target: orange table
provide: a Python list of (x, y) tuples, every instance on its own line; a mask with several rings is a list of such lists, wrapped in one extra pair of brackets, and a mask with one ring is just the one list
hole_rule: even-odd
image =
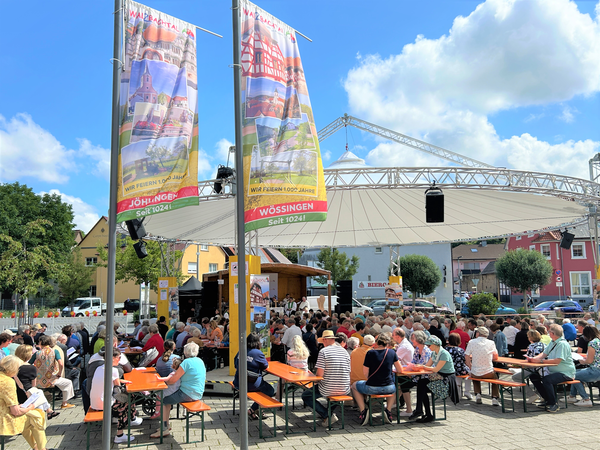
[[(498, 357), (495, 362), (499, 363), (508, 364), (519, 366), (523, 369), (533, 369), (535, 371), (548, 367), (551, 367), (559, 365), (556, 363), (530, 363), (525, 359), (521, 359), (505, 357)], [(524, 412), (527, 412), (526, 389), (522, 389), (523, 399), (523, 404)], [(521, 372), (522, 383), (525, 383), (525, 375), (523, 370)]]
[[(145, 368), (142, 370), (135, 369), (128, 373), (124, 374), (124, 379), (132, 383), (125, 385), (128, 396), (128, 404), (132, 405), (132, 398), (148, 398), (157, 399), (155, 392), (160, 391), (161, 414), (160, 421), (160, 443), (163, 444), (163, 411), (162, 407), (163, 403), (163, 391), (168, 387), (166, 383), (158, 379), (158, 375), (154, 368)], [(128, 436), (131, 436), (131, 415), (129, 412), (128, 417)], [(131, 447), (131, 441), (128, 439), (128, 447)], [(144, 391), (149, 391), (150, 395), (144, 394)], [(146, 446), (149, 444), (140, 444)]]
[(406, 384), (408, 382), (402, 377), (410, 377), (420, 375), (428, 375), (433, 373), (424, 369), (420, 370), (410, 370), (403, 368), (403, 372), (401, 373), (394, 372), (395, 376), (396, 386), (396, 402), (397, 422), (399, 425), (400, 421), (400, 401), (401, 389), (402, 385)]
[(291, 383), (298, 385), (306, 389), (313, 389), (313, 430), (316, 431), (316, 414), (315, 407), (316, 403), (315, 392), (315, 387), (317, 382), (323, 380), (323, 377), (317, 376), (310, 372), (299, 369), (277, 361), (271, 361), (265, 371), (276, 376), (283, 382), (285, 395), (285, 410), (286, 434), (289, 433), (288, 412), (288, 384)]

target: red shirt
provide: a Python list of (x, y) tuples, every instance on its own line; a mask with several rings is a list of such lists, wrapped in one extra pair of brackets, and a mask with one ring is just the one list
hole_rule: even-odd
[(151, 362), (148, 366), (154, 366), (159, 358), (164, 354), (164, 341), (159, 332), (151, 337), (141, 351), (147, 351), (152, 348), (156, 348), (158, 355), (156, 359)]
[(337, 333), (342, 333), (346, 334), (349, 339), (352, 336), (353, 332), (348, 330), (348, 329), (342, 326), (340, 326), (337, 331)]
[(450, 332), (452, 333), (450, 334), (454, 333), (458, 334), (460, 336), (461, 340), (460, 348), (461, 348), (466, 351), (466, 347), (470, 339), (469, 335), (465, 331), (458, 329), (456, 329)]

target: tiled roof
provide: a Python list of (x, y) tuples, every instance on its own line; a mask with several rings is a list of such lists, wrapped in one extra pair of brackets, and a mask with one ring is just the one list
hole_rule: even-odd
[(533, 242), (541, 242), (556, 241), (560, 241), (561, 239), (561, 235), (559, 231), (552, 231), (548, 232), (544, 232), (539, 234), (536, 238), (531, 241)]
[(460, 256), (463, 261), (468, 260), (495, 260), (502, 256), (505, 253), (504, 244), (490, 244), (483, 246), (478, 244), (474, 245), (462, 244), (452, 249), (452, 259), (455, 260)]

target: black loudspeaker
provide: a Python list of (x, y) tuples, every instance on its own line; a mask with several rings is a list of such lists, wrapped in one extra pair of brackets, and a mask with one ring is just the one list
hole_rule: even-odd
[(339, 307), (340, 312), (344, 313), (348, 311), (352, 312), (352, 280), (340, 280), (336, 285), (338, 300), (337, 298), (337, 303)]
[(127, 227), (130, 236), (132, 240), (138, 240), (143, 238), (147, 234), (143, 225), (143, 220), (137, 219), (132, 219), (134, 220), (126, 221), (125, 223)]
[(444, 196), (442, 191), (438, 188), (429, 188), (425, 193), (425, 198), (426, 202), (425, 206), (426, 212), (426, 223), (444, 223)]
[(203, 285), (201, 301), (198, 316), (199, 322), (201, 318), (206, 317), (210, 318), (215, 315), (215, 311), (218, 307), (218, 281), (206, 281), (202, 283), (202, 287)]
[(562, 233), (562, 237), (560, 243), (560, 247), (566, 249), (570, 249), (574, 238), (574, 234), (569, 233), (566, 231)]
[(138, 258), (142, 259), (148, 256), (148, 254), (145, 245), (143, 241), (139, 241), (134, 244), (134, 249)]

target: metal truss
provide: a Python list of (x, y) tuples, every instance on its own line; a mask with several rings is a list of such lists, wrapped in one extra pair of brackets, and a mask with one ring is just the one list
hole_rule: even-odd
[(401, 270), (399, 262), (400, 254), (400, 245), (390, 245), (390, 276), (401, 276)]
[(421, 151), (427, 153), (432, 154), (465, 167), (482, 167), (493, 168), (493, 166), (428, 143), (366, 121), (344, 114), (344, 116), (337, 119), (318, 132), (319, 142), (323, 141), (340, 129), (349, 125), (376, 135)]
[(594, 157), (589, 160), (590, 180), (594, 182), (598, 182), (600, 178), (600, 153), (597, 153)]
[[(428, 167), (424, 168), (368, 168), (346, 169), (324, 169), (326, 187), (327, 191), (342, 190), (375, 189), (416, 189), (429, 187), (434, 183), (441, 188), (458, 189), (474, 189), (532, 193), (550, 195), (590, 206), (600, 204), (600, 184), (588, 180), (560, 175), (537, 172), (495, 168), (437, 167)], [(235, 194), (229, 189), (225, 189), (217, 195), (212, 188), (215, 180), (199, 181), (200, 201), (230, 198)]]

